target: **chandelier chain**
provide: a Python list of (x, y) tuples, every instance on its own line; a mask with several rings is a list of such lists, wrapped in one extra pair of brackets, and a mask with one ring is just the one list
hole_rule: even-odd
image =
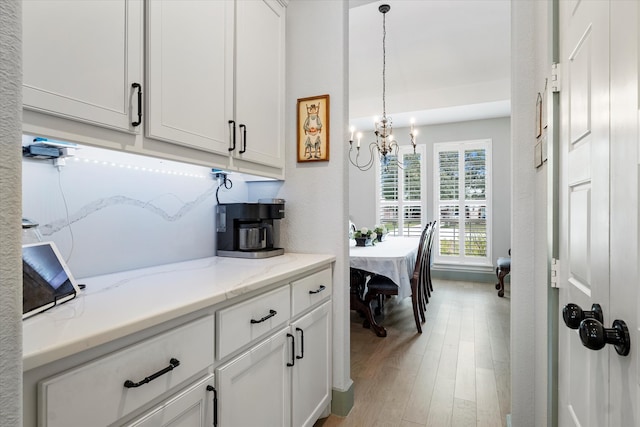
[(383, 112), (383, 118), (386, 118), (386, 13), (383, 13), (383, 53), (383, 68), (382, 72), (383, 82), (382, 88)]

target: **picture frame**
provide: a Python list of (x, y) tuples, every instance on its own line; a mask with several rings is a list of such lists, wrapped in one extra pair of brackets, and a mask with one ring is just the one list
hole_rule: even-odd
[(330, 96), (327, 94), (316, 96), (297, 99), (297, 155), (298, 162), (310, 162), (329, 161), (330, 147)]
[(535, 125), (536, 131), (535, 131), (537, 139), (542, 135), (543, 124), (542, 126), (543, 120), (543, 96), (539, 91), (537, 95), (536, 106), (536, 120)]

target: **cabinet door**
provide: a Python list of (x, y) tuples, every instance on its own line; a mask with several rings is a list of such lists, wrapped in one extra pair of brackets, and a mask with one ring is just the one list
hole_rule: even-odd
[(232, 117), (233, 83), (233, 3), (225, 1), (173, 0), (152, 0), (148, 2), (147, 73), (148, 120), (146, 124), (146, 136), (193, 147), (204, 150), (228, 155), (230, 128), (228, 121)]
[[(284, 162), (284, 124), (285, 8), (277, 0), (260, 0), (256, 1), (236, 1), (236, 68), (235, 117), (238, 124), (246, 126), (238, 129), (239, 144), (234, 153), (235, 158), (276, 167), (282, 167)], [(246, 130), (246, 140), (243, 138)]]
[(83, 1), (67, 0), (30, 0), (22, 2), (23, 10), (23, 102), (24, 108), (125, 131), (135, 132), (137, 128), (132, 126), (132, 121), (137, 119), (137, 94), (132, 87), (132, 83), (142, 83), (142, 0)]
[(287, 365), (293, 356), (291, 349), (292, 337), (288, 336), (288, 327), (259, 344), (222, 367), (216, 370), (216, 378), (218, 385), (219, 425), (223, 427), (272, 426), (290, 426), (290, 369)]
[(214, 378), (212, 374), (171, 398), (142, 417), (132, 423), (127, 425), (129, 427), (163, 427), (167, 426), (176, 427), (202, 427), (214, 425), (214, 390), (213, 392)]
[(296, 358), (292, 376), (292, 425), (297, 427), (312, 426), (329, 403), (331, 398), (331, 328), (330, 324), (331, 312), (331, 302), (328, 301), (292, 324), (292, 333), (295, 337), (296, 349)]

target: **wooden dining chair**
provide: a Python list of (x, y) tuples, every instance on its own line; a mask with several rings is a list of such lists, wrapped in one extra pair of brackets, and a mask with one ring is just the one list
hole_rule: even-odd
[(431, 292), (433, 292), (433, 285), (432, 281), (431, 272), (433, 249), (434, 236), (435, 236), (437, 228), (437, 222), (435, 219), (432, 223), (431, 231), (428, 238), (427, 247), (427, 251), (426, 272), (427, 270), (426, 276), (426, 280), (428, 285), (427, 288), (429, 297), (431, 296)]
[[(418, 251), (413, 274), (411, 278), (411, 296), (414, 318), (418, 332), (422, 334), (421, 322), (425, 322), (424, 305), (422, 302), (422, 287), (420, 284), (423, 274), (422, 266), (426, 259), (424, 251), (425, 246), (424, 243), (427, 235), (426, 231), (427, 227), (422, 232), (418, 247)], [(370, 304), (372, 300), (382, 296), (398, 295), (398, 285), (386, 276), (376, 274), (371, 277), (367, 283), (367, 291), (364, 300), (364, 304)]]
[(426, 312), (426, 305), (429, 301), (430, 296), (431, 296), (428, 285), (428, 275), (429, 271), (428, 266), (428, 259), (429, 241), (432, 235), (435, 222), (429, 222), (423, 231), (424, 237), (421, 237), (421, 241), (423, 246), (423, 250), (422, 254), (424, 258), (421, 264), (421, 270), (420, 281), (419, 285), (421, 288), (420, 294), (422, 298), (421, 300), (423, 304), (421, 308), (422, 312)]

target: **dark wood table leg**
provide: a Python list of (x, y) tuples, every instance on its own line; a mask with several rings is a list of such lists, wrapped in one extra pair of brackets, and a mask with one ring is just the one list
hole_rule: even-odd
[(365, 284), (366, 278), (362, 272), (353, 269), (351, 270), (350, 293), (350, 308), (364, 315), (363, 327), (372, 329), (379, 337), (387, 337), (387, 332), (385, 328), (377, 323), (372, 312), (370, 304), (366, 303), (363, 298)]

